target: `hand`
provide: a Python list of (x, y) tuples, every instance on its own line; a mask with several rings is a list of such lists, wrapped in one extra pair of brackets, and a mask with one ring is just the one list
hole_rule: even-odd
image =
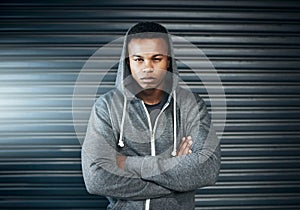
[(192, 152), (191, 148), (192, 144), (192, 140), (191, 136), (187, 136), (189, 137), (183, 137), (181, 142), (177, 151), (177, 156), (185, 155), (193, 153)]
[(125, 162), (127, 158), (126, 156), (118, 155), (117, 154), (116, 162), (119, 168), (122, 168), (120, 169), (125, 170)]

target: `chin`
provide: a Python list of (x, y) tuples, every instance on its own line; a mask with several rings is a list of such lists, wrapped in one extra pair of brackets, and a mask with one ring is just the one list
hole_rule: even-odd
[(154, 85), (146, 85), (144, 84), (139, 86), (144, 90), (156, 89), (156, 86)]

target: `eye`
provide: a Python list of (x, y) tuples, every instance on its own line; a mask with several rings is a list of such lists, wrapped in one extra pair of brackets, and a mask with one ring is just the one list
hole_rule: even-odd
[(163, 59), (159, 57), (155, 57), (154, 59), (153, 57), (153, 60), (158, 62), (162, 60)]
[(138, 62), (142, 62), (144, 60), (141, 58), (135, 58), (134, 61)]

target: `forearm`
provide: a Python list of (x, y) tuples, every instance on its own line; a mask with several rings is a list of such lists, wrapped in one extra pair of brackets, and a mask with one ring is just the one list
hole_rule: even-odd
[(151, 181), (169, 189), (176, 191), (187, 191), (194, 190), (201, 187), (214, 184), (216, 181), (218, 176), (220, 165), (220, 150), (219, 141), (215, 138), (217, 138), (214, 133), (209, 135), (209, 140), (200, 148), (199, 144), (194, 145), (192, 154), (189, 154), (182, 156), (167, 158), (149, 156), (145, 157), (127, 157), (126, 164), (126, 169), (127, 171), (135, 174), (145, 180)]
[[(170, 160), (159, 159), (153, 160), (149, 160), (149, 164), (156, 168), (151, 170), (157, 172), (151, 176), (147, 175), (149, 171), (142, 169), (142, 178), (149, 181), (152, 181), (162, 186), (167, 187), (173, 190), (178, 191), (187, 191), (194, 190), (206, 186), (213, 185), (217, 180), (218, 175), (220, 166), (219, 155), (216, 150), (210, 157), (204, 159), (203, 155), (195, 153), (181, 157), (177, 157), (180, 159), (173, 162), (174, 158), (170, 158)], [(157, 173), (163, 164), (175, 165), (167, 171), (161, 171), (161, 175)]]
[(162, 186), (175, 191), (187, 191), (194, 190), (198, 188), (214, 184), (217, 179), (219, 171), (219, 156), (218, 152), (216, 152), (204, 162), (200, 162), (202, 158), (197, 154), (192, 154), (180, 157), (175, 157), (164, 159), (157, 157), (151, 157), (151, 156), (143, 158), (135, 157), (131, 157), (127, 160), (131, 166), (130, 162), (136, 162), (132, 168), (128, 167), (127, 169), (132, 172), (139, 175), (142, 179), (154, 182)]
[(135, 176), (135, 175), (122, 171), (114, 166), (113, 165), (114, 169), (108, 171), (107, 169), (113, 166), (105, 166), (100, 163), (96, 163), (91, 160), (87, 154), (83, 150), (82, 155), (82, 165), (83, 175), (86, 187), (88, 192), (92, 194), (115, 197), (115, 198), (129, 200), (135, 200), (160, 197), (168, 195), (172, 193), (170, 190), (153, 182), (144, 180)]

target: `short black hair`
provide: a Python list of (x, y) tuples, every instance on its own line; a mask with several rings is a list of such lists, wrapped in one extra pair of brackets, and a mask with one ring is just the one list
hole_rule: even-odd
[(157, 33), (161, 33), (168, 34), (168, 32), (166, 28), (160, 24), (159, 24), (155, 22), (140, 22), (138, 23), (129, 29), (128, 34), (129, 35), (141, 33), (152, 32)]
[(127, 38), (127, 46), (131, 39), (135, 39), (152, 38), (160, 38), (164, 39), (170, 51), (170, 42), (168, 34), (169, 34), (168, 30), (165, 27), (158, 23), (154, 22), (140, 22), (138, 23), (132, 27), (131, 27), (127, 33), (128, 37)]

